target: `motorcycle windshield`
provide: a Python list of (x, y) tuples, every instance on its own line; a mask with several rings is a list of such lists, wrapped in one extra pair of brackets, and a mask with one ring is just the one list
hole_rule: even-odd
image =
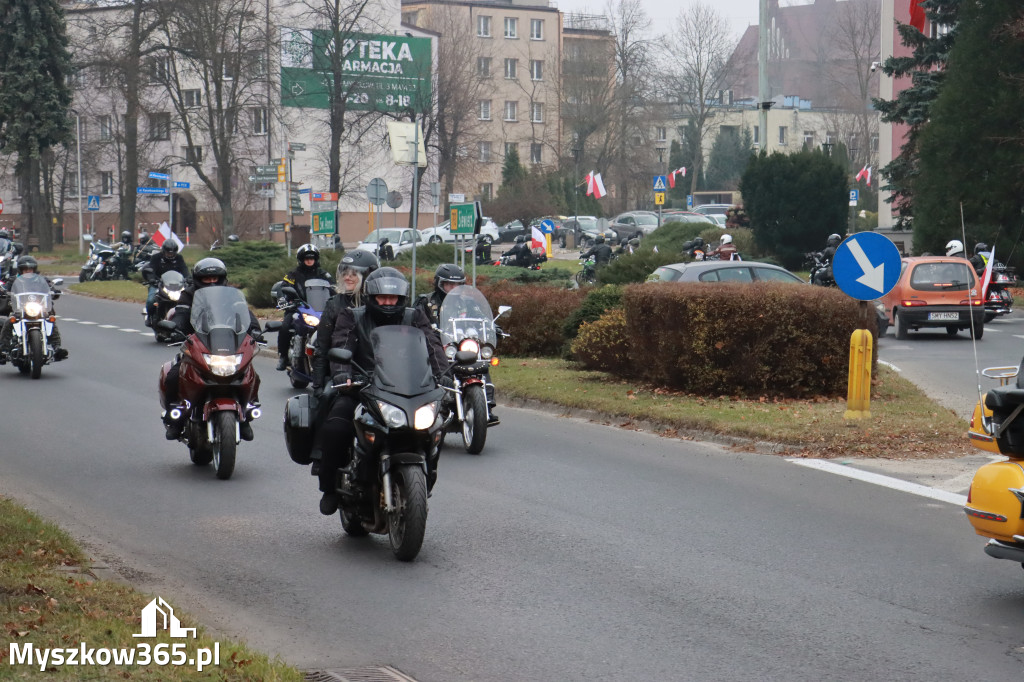
[(51, 309), (50, 287), (45, 277), (37, 273), (18, 276), (11, 285), (10, 291), (13, 301), (12, 306), (16, 312), (23, 313), (28, 304), (39, 304), (41, 313), (47, 312)]
[(226, 286), (212, 286), (200, 289), (195, 292), (191, 309), (191, 324), (201, 342), (214, 354), (235, 354), (241, 344), (250, 326), (251, 318), (244, 295), (239, 289)]
[(162, 286), (169, 292), (181, 292), (184, 288), (185, 284), (185, 280), (182, 274), (177, 271), (172, 270), (164, 273), (161, 277)]
[(311, 307), (318, 312), (322, 312), (331, 296), (331, 285), (327, 280), (321, 279), (312, 279), (306, 281), (304, 285), (306, 293), (306, 303)]
[(444, 344), (457, 343), (466, 338), (476, 338), (481, 345), (488, 344), (495, 347), (497, 339), (491, 309), (484, 295), (477, 288), (467, 285), (463, 285), (453, 288), (446, 296), (439, 311), (439, 324)]
[(435, 388), (428, 356), (425, 336), (420, 329), (405, 325), (387, 325), (375, 328), (371, 333), (370, 340), (375, 360), (375, 366), (372, 382), (373, 386), (389, 393), (410, 397), (422, 394)]

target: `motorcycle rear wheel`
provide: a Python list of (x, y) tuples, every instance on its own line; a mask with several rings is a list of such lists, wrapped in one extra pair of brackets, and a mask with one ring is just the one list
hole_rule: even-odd
[(30, 329), (28, 332), (28, 340), (30, 355), (29, 361), (31, 365), (31, 378), (36, 380), (40, 378), (43, 365), (45, 361), (44, 347), (41, 330), (37, 329)]
[(412, 561), (420, 550), (424, 538), (427, 515), (427, 495), (425, 474), (421, 466), (408, 464), (391, 469), (392, 499), (396, 510), (389, 514), (388, 522), (389, 538), (393, 553), (399, 561)]
[(197, 466), (206, 466), (213, 460), (213, 450), (207, 445), (196, 447), (189, 446), (189, 454), (191, 462)]
[(216, 469), (217, 479), (226, 480), (231, 477), (235, 464), (237, 443), (235, 439), (237, 416), (234, 412), (227, 411), (215, 412), (213, 425), (214, 439), (212, 446), (213, 461)]
[(480, 454), (484, 447), (487, 433), (487, 410), (486, 397), (482, 387), (478, 385), (471, 385), (465, 389), (463, 397), (464, 419), (462, 425), (462, 433), (465, 448), (469, 454)]

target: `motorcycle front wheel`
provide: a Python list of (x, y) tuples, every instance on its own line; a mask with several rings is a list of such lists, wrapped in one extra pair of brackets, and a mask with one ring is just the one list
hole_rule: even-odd
[(463, 397), (464, 418), (462, 426), (462, 432), (465, 449), (471, 454), (479, 454), (484, 447), (487, 431), (487, 409), (486, 398), (482, 386), (472, 385), (465, 389)]
[(213, 417), (214, 421), (213, 425), (214, 441), (212, 445), (214, 465), (216, 469), (217, 479), (226, 480), (231, 477), (235, 464), (237, 443), (235, 439), (237, 416), (234, 412), (227, 411), (215, 412)]
[(44, 347), (41, 330), (37, 329), (30, 329), (28, 332), (28, 341), (30, 354), (31, 374), (31, 379), (39, 379), (41, 375), (41, 371), (45, 360)]
[(86, 282), (90, 280), (91, 276), (91, 270), (88, 268), (82, 268), (80, 272), (79, 279), (80, 282)]
[(392, 500), (396, 509), (388, 517), (389, 538), (393, 553), (399, 561), (412, 561), (417, 555), (424, 539), (427, 514), (427, 495), (425, 474), (421, 466), (408, 464), (391, 469)]
[(305, 378), (312, 375), (309, 361), (307, 356), (303, 353), (297, 357), (293, 352), (291, 368), (289, 372), (289, 379), (292, 387), (298, 389), (303, 389), (308, 386), (309, 380)]

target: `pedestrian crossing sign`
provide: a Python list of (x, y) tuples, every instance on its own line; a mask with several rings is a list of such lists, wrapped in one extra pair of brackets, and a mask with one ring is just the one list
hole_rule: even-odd
[(94, 211), (100, 210), (99, 199), (99, 195), (88, 195), (87, 210)]
[(658, 176), (654, 176), (653, 189), (656, 192), (662, 192), (666, 191), (666, 176), (660, 175)]

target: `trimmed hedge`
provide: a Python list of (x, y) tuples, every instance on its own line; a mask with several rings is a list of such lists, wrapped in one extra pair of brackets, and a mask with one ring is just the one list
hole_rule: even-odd
[(576, 338), (571, 345), (571, 354), (587, 368), (613, 372), (612, 368), (629, 366), (630, 345), (625, 312), (623, 308), (614, 308), (609, 310), (597, 320), (583, 323)]
[(568, 316), (580, 306), (585, 296), (586, 291), (562, 289), (550, 286), (515, 284), (507, 281), (478, 286), (494, 312), (502, 305), (509, 305), (513, 309), (499, 319), (498, 325), (511, 336), (502, 340), (499, 349), (502, 355), (530, 357), (544, 356), (559, 357), (565, 352), (567, 344), (563, 331)]
[(622, 301), (623, 287), (617, 286), (604, 286), (587, 290), (587, 294), (581, 305), (570, 313), (564, 326), (563, 333), (567, 339), (574, 339), (578, 334), (580, 327), (584, 323), (597, 321), (605, 312), (611, 309), (621, 307)]

